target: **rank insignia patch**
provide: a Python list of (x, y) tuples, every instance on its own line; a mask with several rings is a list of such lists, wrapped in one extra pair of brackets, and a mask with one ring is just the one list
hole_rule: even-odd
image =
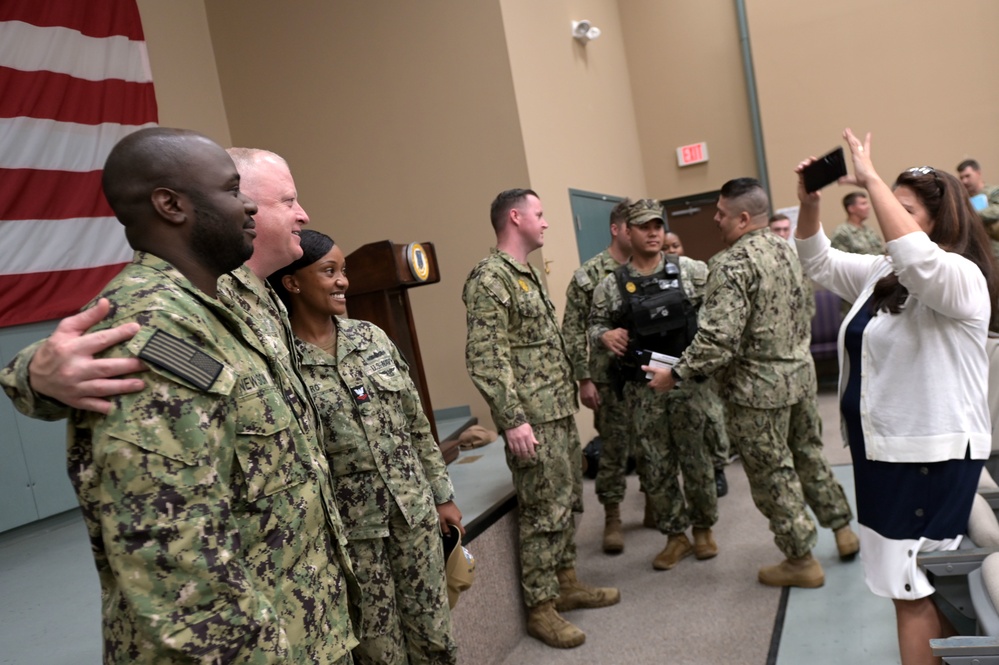
[(362, 384), (351, 389), (354, 396), (355, 402), (359, 404), (370, 402), (370, 396)]

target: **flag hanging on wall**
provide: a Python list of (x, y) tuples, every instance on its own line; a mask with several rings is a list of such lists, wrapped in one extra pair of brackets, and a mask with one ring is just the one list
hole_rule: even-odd
[(60, 318), (80, 310), (131, 258), (131, 250), (100, 189), (101, 169), (110, 149), (126, 134), (157, 123), (157, 109), (140, 17), (135, 0), (1, 0), (0, 5), (0, 327)]

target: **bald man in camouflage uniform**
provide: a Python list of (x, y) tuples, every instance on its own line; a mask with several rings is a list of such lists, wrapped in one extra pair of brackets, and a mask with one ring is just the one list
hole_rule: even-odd
[[(742, 458), (756, 505), (768, 519), (777, 545), (787, 559), (776, 565), (761, 568), (758, 577), (761, 584), (815, 588), (824, 584), (824, 571), (811, 553), (816, 541), (816, 527), (806, 510), (805, 497), (788, 440), (802, 422), (807, 425), (809, 404), (816, 387), (814, 368), (808, 353), (810, 330), (801, 268), (790, 245), (768, 230), (769, 201), (758, 180), (742, 177), (724, 184), (714, 217), (728, 248), (712, 265), (696, 337), (672, 370), (653, 370), (652, 388), (669, 392), (676, 384), (718, 375), (722, 398), (726, 400), (730, 438)], [(840, 531), (853, 535), (847, 523)]]
[[(162, 258), (142, 250), (103, 293), (111, 302), (111, 315), (98, 329), (131, 321), (142, 323), (138, 335), (106, 352), (109, 358), (141, 358), (149, 367), (143, 392), (116, 397), (107, 416), (72, 410), (69, 465), (90, 535), (104, 595), (104, 659), (106, 663), (150, 663), (192, 661), (259, 663), (286, 662), (348, 663), (353, 645), (346, 590), (356, 586), (344, 555), (345, 547), (332, 499), (329, 470), (302, 402), (287, 399), (265, 355), (241, 320), (215, 299), (218, 276), (240, 265), (253, 249), (242, 229), (257, 206), (239, 193), (236, 169), (220, 147), (191, 132), (155, 128), (131, 134), (111, 152), (104, 176), (106, 194), (136, 250), (153, 248)], [(66, 407), (41, 401), (25, 380), (31, 355), (21, 355), (0, 376), (0, 381), (20, 409), (60, 417)], [(184, 195), (166, 188), (177, 181)], [(165, 150), (174, 161), (159, 160)]]
[(537, 269), (527, 263), (527, 255), (542, 246), (546, 223), (538, 194), (524, 188), (501, 192), (492, 203), (490, 216), (497, 238), (496, 250), (474, 267), (465, 283), (463, 297), (467, 310), (466, 366), (471, 378), (489, 406), (495, 423), (506, 439), (506, 459), (513, 476), (519, 507), (521, 582), (529, 612), (527, 633), (553, 647), (572, 648), (585, 642), (585, 634), (558, 613), (581, 607), (602, 607), (620, 602), (618, 589), (589, 587), (576, 580), (575, 568), (576, 557), (574, 511), (581, 511), (582, 457), (573, 415), (577, 409), (575, 379), (553, 307)]
[[(590, 316), (589, 337), (594, 348), (617, 356), (618, 372), (628, 373), (624, 389), (624, 400), (644, 462), (638, 469), (656, 527), (669, 538), (665, 547), (652, 563), (657, 570), (670, 570), (690, 554), (705, 560), (717, 555), (718, 549), (710, 529), (718, 520), (717, 491), (710, 454), (705, 439), (707, 386), (692, 382), (664, 398), (648, 389), (643, 375), (627, 358), (634, 345), (643, 350), (680, 353), (696, 324), (697, 312), (707, 275), (707, 264), (662, 252), (665, 229), (662, 207), (654, 200), (642, 199), (628, 207), (628, 231), (632, 246), (632, 256), (628, 263), (604, 278), (595, 290)], [(639, 321), (641, 303), (651, 303), (655, 331), (643, 328)], [(666, 296), (674, 290), (685, 304), (654, 300)], [(693, 545), (684, 533), (693, 525)], [(675, 314), (658, 317), (655, 313), (669, 310)], [(678, 479), (682, 469), (684, 481), (682, 490)]]
[(566, 308), (563, 316), (562, 331), (579, 388), (581, 403), (594, 411), (595, 426), (601, 438), (599, 465), (595, 481), (596, 494), (605, 511), (605, 526), (602, 547), (606, 553), (620, 553), (624, 547), (620, 508), (626, 492), (626, 474), (629, 455), (637, 452), (631, 444), (630, 414), (610, 383), (610, 356), (601, 348), (590, 349), (587, 336), (588, 321), (594, 291), (603, 278), (628, 260), (631, 250), (626, 228), (629, 199), (617, 203), (610, 213), (611, 244), (576, 270), (566, 290)]

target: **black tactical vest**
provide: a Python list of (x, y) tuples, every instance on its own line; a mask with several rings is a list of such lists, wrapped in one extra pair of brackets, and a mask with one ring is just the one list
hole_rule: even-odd
[(629, 274), (627, 263), (614, 271), (624, 305), (617, 324), (629, 331), (629, 347), (662, 353), (679, 357), (693, 339), (697, 331), (697, 309), (686, 295), (682, 285), (678, 257), (666, 254), (663, 270), (648, 276), (636, 277)]

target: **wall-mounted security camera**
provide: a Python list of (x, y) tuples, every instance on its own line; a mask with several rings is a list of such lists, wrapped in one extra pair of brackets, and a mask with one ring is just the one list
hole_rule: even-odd
[(572, 21), (572, 36), (582, 44), (584, 45), (591, 40), (598, 38), (601, 33), (600, 29), (592, 25), (590, 21), (584, 19), (579, 21)]

